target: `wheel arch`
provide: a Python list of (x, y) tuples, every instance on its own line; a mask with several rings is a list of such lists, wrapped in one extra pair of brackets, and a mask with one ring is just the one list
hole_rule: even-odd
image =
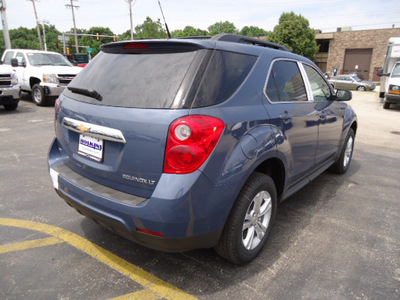
[(31, 90), (32, 90), (32, 89), (35, 84), (39, 84), (41, 81), (39, 78), (35, 77), (30, 77), (29, 82)]
[(254, 172), (257, 172), (265, 174), (272, 178), (273, 182), (274, 180), (275, 186), (277, 191), (278, 199), (280, 199), (283, 193), (284, 189), (286, 175), (285, 172), (285, 168), (283, 162), (278, 158), (269, 158), (263, 162), (255, 168)]

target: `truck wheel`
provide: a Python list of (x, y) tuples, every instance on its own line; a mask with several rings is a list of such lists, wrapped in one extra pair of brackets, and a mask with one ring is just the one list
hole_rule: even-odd
[(5, 104), (4, 106), (5, 110), (10, 111), (14, 110), (18, 107), (18, 103), (15, 103), (11, 104)]
[(35, 104), (39, 106), (43, 106), (47, 104), (47, 100), (44, 93), (43, 89), (39, 84), (35, 84), (32, 88), (32, 99), (35, 103)]
[(390, 107), (390, 103), (385, 101), (383, 107), (385, 109), (389, 109)]
[(243, 187), (232, 209), (220, 239), (215, 249), (219, 255), (232, 262), (238, 264), (244, 263), (252, 260), (258, 255), (265, 243), (268, 237), (276, 214), (277, 202), (277, 194), (274, 182), (270, 177), (264, 174), (255, 172), (249, 178)]

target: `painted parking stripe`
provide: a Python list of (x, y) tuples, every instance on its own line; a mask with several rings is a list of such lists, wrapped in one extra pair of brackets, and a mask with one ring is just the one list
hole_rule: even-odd
[(67, 243), (91, 256), (97, 260), (100, 261), (138, 283), (147, 290), (161, 298), (178, 300), (181, 299), (198, 299), (166, 282), (136, 266), (95, 244), (72, 232), (48, 224), (16, 219), (0, 218), (0, 225), (22, 228), (42, 232)]
[(159, 299), (156, 295), (152, 293), (147, 290), (142, 290), (140, 291), (139, 291), (121, 296), (114, 298), (108, 299), (111, 300), (155, 300)]
[(49, 237), (51, 238), (46, 238), (27, 241), (22, 242), (3, 245), (0, 245), (0, 254), (10, 252), (23, 250), (41, 247), (51, 245), (62, 243), (64, 243), (65, 242), (55, 237)]

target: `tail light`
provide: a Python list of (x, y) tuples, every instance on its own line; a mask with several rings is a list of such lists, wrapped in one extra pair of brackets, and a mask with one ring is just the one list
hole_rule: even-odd
[(164, 166), (164, 173), (185, 174), (193, 172), (199, 168), (209, 156), (215, 147), (222, 133), (225, 126), (223, 121), (214, 117), (198, 115), (194, 115), (181, 118), (173, 122), (170, 127), (166, 148)]

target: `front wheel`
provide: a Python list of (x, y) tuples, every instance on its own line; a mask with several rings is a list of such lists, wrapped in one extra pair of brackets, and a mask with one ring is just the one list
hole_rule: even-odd
[(18, 103), (15, 103), (11, 104), (5, 104), (4, 106), (5, 110), (10, 111), (14, 110), (18, 107)]
[(354, 146), (355, 135), (354, 130), (350, 128), (343, 148), (341, 153), (339, 157), (335, 163), (331, 166), (330, 170), (335, 173), (339, 174), (343, 174), (344, 173), (348, 170), (352, 157)]
[(385, 109), (389, 109), (390, 107), (390, 103), (385, 101), (383, 107)]
[(35, 84), (32, 88), (32, 99), (35, 103), (35, 104), (39, 106), (43, 106), (47, 104), (47, 100), (44, 93), (43, 86), (42, 88), (39, 84)]
[(274, 182), (270, 177), (264, 174), (256, 172), (252, 174), (243, 187), (233, 207), (220, 239), (215, 249), (219, 255), (232, 262), (238, 264), (248, 262), (255, 258), (259, 253), (264, 245), (269, 235), (270, 230), (276, 214), (277, 200), (277, 194)]

